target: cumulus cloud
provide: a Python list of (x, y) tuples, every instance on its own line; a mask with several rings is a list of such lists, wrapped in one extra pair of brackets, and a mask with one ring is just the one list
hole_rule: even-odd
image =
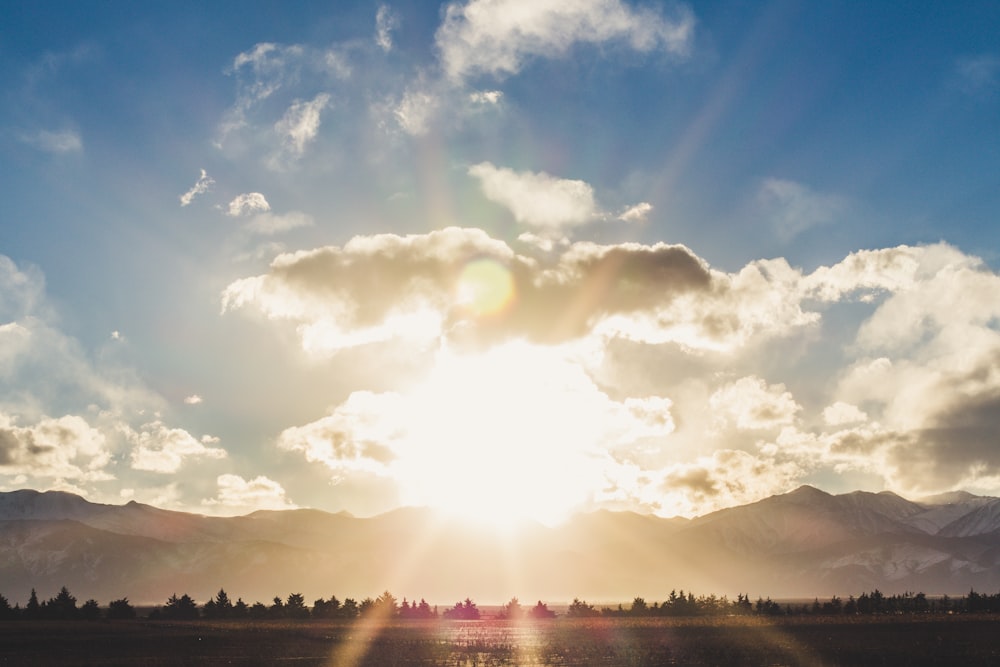
[(715, 392), (709, 399), (709, 406), (716, 415), (725, 415), (733, 420), (739, 429), (753, 430), (779, 427), (793, 423), (796, 413), (802, 409), (783, 384), (769, 385), (760, 377), (748, 376), (726, 385)]
[(106, 470), (112, 458), (107, 440), (102, 433), (79, 416), (69, 415), (58, 418), (43, 417), (37, 423), (22, 426), (18, 424), (13, 416), (0, 412), (0, 473), (65, 480), (90, 481), (104, 481), (114, 478)]
[(552, 230), (578, 225), (591, 221), (599, 215), (592, 187), (583, 181), (557, 178), (545, 173), (518, 172), (505, 168), (498, 168), (487, 161), (470, 167), (468, 173), (479, 181), (484, 194), (487, 198), (508, 208), (519, 222), (534, 228)]
[(226, 211), (226, 215), (233, 217), (238, 217), (260, 212), (266, 212), (272, 209), (263, 194), (256, 192), (252, 192), (239, 195), (230, 202)]
[(321, 462), (334, 472), (335, 479), (340, 480), (355, 473), (364, 472), (375, 474), (383, 473), (395, 456), (390, 445), (397, 436), (398, 426), (392, 422), (399, 413), (399, 397), (393, 393), (379, 394), (363, 391), (352, 393), (348, 399), (328, 416), (304, 426), (288, 428), (278, 437), (278, 446), (284, 450), (301, 452), (309, 462)]
[(435, 37), (443, 69), (450, 79), (459, 80), (472, 75), (485, 74), (499, 77), (518, 73), (530, 59), (537, 57), (564, 57), (577, 44), (623, 43), (640, 53), (660, 49), (679, 56), (687, 54), (694, 29), (694, 17), (688, 9), (680, 6), (670, 18), (650, 9), (633, 9), (616, 0), (586, 0), (570, 3), (553, 0), (525, 3), (514, 0), (474, 0), (464, 4), (456, 2), (447, 5), (443, 22)]
[[(739, 487), (723, 463), (748, 476), (770, 465), (788, 484), (816, 472), (864, 471), (901, 493), (930, 493), (964, 486), (1000, 492), (1000, 464), (988, 435), (1000, 431), (1000, 313), (1000, 277), (980, 260), (945, 244), (860, 251), (807, 273), (781, 259), (753, 261), (735, 272), (717, 271), (682, 245), (552, 243), (546, 247), (510, 245), (475, 229), (450, 228), (425, 234), (360, 236), (343, 245), (279, 255), (265, 273), (232, 282), (222, 295), (224, 310), (247, 309), (294, 325), (306, 349), (325, 355), (380, 340), (426, 355), (483, 353), (519, 344), (565, 356), (570, 348), (621, 396), (653, 394), (665, 403), (607, 399), (599, 414), (618, 413), (628, 424), (661, 422), (652, 442), (604, 433), (600, 467), (607, 503), (675, 513), (695, 496), (723, 503), (753, 500), (753, 494), (784, 490), (761, 475)], [(359, 392), (317, 421), (284, 432), (281, 445), (328, 467), (335, 474), (401, 479), (411, 430), (421, 427), (410, 395)], [(613, 354), (629, 349), (638, 367), (662, 369), (665, 379), (612, 376)], [(826, 322), (826, 312), (847, 303), (854, 321)], [(480, 376), (529, 392), (496, 369), (479, 369)], [(501, 366), (528, 369), (543, 363), (530, 354), (531, 362), (520, 366), (507, 356)], [(575, 415), (598, 409), (584, 400), (576, 404)], [(499, 390), (491, 404), (514, 400)], [(743, 452), (713, 459), (711, 450)], [(455, 392), (445, 404), (465, 405)], [(486, 381), (468, 378), (466, 389)]]
[(197, 405), (203, 403), (203, 399), (200, 395), (195, 394), (185, 397), (183, 402), (187, 405)]
[(653, 491), (658, 494), (657, 504), (665, 514), (693, 515), (754, 501), (773, 494), (787, 492), (806, 471), (793, 461), (777, 461), (770, 457), (754, 455), (745, 451), (723, 449), (698, 458), (692, 462), (671, 465), (657, 475)]
[(819, 193), (802, 184), (789, 180), (769, 178), (760, 187), (758, 198), (778, 237), (786, 241), (793, 238), (807, 229), (832, 222), (842, 213), (846, 206), (845, 200), (840, 196)]
[(823, 416), (824, 422), (828, 425), (835, 426), (863, 422), (867, 421), (868, 417), (866, 413), (854, 405), (839, 401), (823, 409)]
[(228, 514), (242, 514), (262, 510), (283, 510), (296, 509), (297, 505), (288, 500), (285, 489), (277, 482), (265, 476), (258, 476), (249, 480), (234, 474), (224, 474), (217, 477), (218, 494), (215, 498), (203, 500), (201, 505), (216, 512)]
[[(523, 343), (509, 343), (471, 357), (442, 348), (428, 377), (408, 392), (355, 392), (319, 421), (284, 431), (278, 441), (281, 448), (302, 453), (307, 460), (325, 465), (338, 483), (361, 476), (377, 476), (394, 481), (405, 502), (448, 507), (448, 498), (489, 499), (507, 495), (516, 509), (559, 506), (559, 512), (588, 499), (605, 484), (603, 469), (612, 451), (674, 431), (670, 400), (656, 395), (615, 400), (599, 389), (579, 366), (546, 349)], [(518, 494), (506, 493), (511, 488), (518, 488)]]
[[(330, 247), (277, 256), (267, 274), (241, 279), (229, 285), (223, 293), (223, 310), (253, 307), (269, 318), (296, 321), (305, 346), (314, 351), (329, 351), (406, 336), (433, 339), (442, 335), (457, 343), (526, 337), (537, 342), (555, 343), (577, 338), (604, 326), (608, 335), (626, 334), (643, 339), (645, 325), (656, 326), (661, 336), (701, 333), (713, 336), (716, 323), (677, 304), (697, 292), (707, 295), (715, 279), (706, 264), (682, 246), (631, 244), (611, 247), (578, 242), (544, 265), (532, 257), (516, 254), (509, 246), (476, 229), (451, 228), (422, 235), (356, 237), (343, 247)], [(499, 301), (486, 312), (468, 299), (480, 292)], [(483, 273), (481, 265), (473, 275), (466, 268), (475, 260), (494, 265)]]
[(186, 192), (179, 197), (182, 207), (190, 205), (195, 197), (208, 191), (215, 183), (214, 179), (210, 178), (205, 169), (201, 169), (199, 178), (193, 186)]
[(195, 458), (221, 459), (227, 456), (225, 449), (207, 447), (184, 429), (168, 427), (159, 420), (142, 425), (137, 431), (124, 424), (120, 427), (123, 434), (132, 446), (131, 461), (133, 469), (162, 473), (176, 473), (188, 459)]
[(386, 5), (380, 5), (377, 10), (376, 17), (376, 23), (375, 42), (384, 52), (388, 52), (393, 48), (392, 33), (399, 25), (399, 17)]
[(616, 216), (599, 209), (592, 187), (584, 181), (558, 178), (543, 172), (518, 172), (508, 168), (497, 167), (488, 161), (469, 167), (468, 174), (479, 181), (483, 194), (489, 199), (509, 209), (517, 221), (542, 236), (557, 237), (565, 230), (599, 220), (615, 219), (626, 222), (643, 221), (653, 207), (649, 203), (643, 202), (625, 208)]

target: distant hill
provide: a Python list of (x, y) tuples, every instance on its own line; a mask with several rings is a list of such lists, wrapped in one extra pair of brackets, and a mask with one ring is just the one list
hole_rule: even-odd
[(637, 594), (651, 601), (664, 599), (672, 589), (735, 596), (737, 592), (775, 597), (844, 596), (878, 588), (886, 594), (909, 591), (956, 594), (1000, 590), (1000, 499), (953, 493), (912, 502), (889, 492), (832, 495), (806, 485), (792, 492), (689, 520), (602, 511), (577, 515), (557, 528), (528, 523), (508, 536), (468, 522), (443, 519), (428, 510), (408, 508), (365, 519), (313, 510), (263, 511), (239, 517), (219, 518), (164, 510), (133, 502), (121, 506), (96, 504), (69, 493), (22, 490), (0, 494), (0, 594), (23, 605), (33, 587), (44, 600), (65, 584), (78, 599), (96, 598), (101, 604), (125, 596), (135, 603), (160, 604), (173, 594), (187, 593), (202, 603), (222, 588), (250, 603), (299, 592), (310, 602), (318, 597), (365, 598), (390, 589), (397, 597), (422, 598), (444, 606), (469, 596), (488, 605), (512, 598), (564, 602), (576, 597), (595, 603), (631, 600)]

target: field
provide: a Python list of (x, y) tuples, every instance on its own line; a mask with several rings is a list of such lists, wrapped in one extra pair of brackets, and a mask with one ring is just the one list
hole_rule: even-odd
[(909, 665), (946, 665), (983, 666), (1000, 664), (1000, 617), (963, 615), (820, 619), (804, 617), (767, 620), (758, 618), (688, 619), (559, 619), (533, 622), (471, 621), (397, 621), (382, 626), (364, 622), (164, 622), (160, 621), (32, 622), (0, 622), (0, 664), (65, 667), (265, 666), (444, 665), (598, 665), (621, 666), (658, 665)]

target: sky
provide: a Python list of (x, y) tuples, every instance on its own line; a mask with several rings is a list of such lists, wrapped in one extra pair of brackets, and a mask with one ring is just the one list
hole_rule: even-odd
[(601, 508), (690, 517), (811, 484), (833, 493), (890, 490), (911, 498), (953, 490), (1000, 496), (1000, 5), (994, 2), (627, 2), (618, 0), (418, 2), (7, 2), (0, 11), (0, 489), (61, 489), (104, 503), (140, 502), (211, 515), (306, 507), (370, 516), (402, 506), (427, 506), (500, 524), (517, 516), (555, 523), (574, 512)]

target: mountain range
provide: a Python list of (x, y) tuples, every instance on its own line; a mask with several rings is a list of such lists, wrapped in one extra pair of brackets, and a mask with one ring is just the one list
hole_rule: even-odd
[(23, 490), (0, 493), (0, 594), (23, 605), (33, 587), (44, 600), (65, 586), (79, 599), (95, 598), (102, 604), (124, 596), (136, 604), (162, 604), (171, 594), (188, 594), (201, 603), (221, 589), (250, 603), (301, 592), (308, 601), (332, 596), (360, 599), (389, 590), (395, 595), (445, 605), (467, 597), (492, 605), (512, 598), (565, 602), (575, 597), (596, 603), (631, 600), (635, 596), (661, 601), (674, 589), (735, 597), (738, 592), (775, 598), (805, 598), (855, 595), (878, 588), (885, 593), (963, 594), (969, 591), (994, 592), (1000, 587), (1000, 499), (957, 492), (911, 501), (889, 492), (833, 495), (805, 485), (789, 493), (691, 519), (671, 518), (607, 511), (578, 514), (555, 528), (526, 522), (513, 532), (498, 532), (470, 521), (443, 518), (428, 509), (404, 508), (366, 519), (308, 509), (256, 512), (244, 516), (224, 518), (165, 510), (134, 502), (123, 505), (96, 504), (66, 492)]

